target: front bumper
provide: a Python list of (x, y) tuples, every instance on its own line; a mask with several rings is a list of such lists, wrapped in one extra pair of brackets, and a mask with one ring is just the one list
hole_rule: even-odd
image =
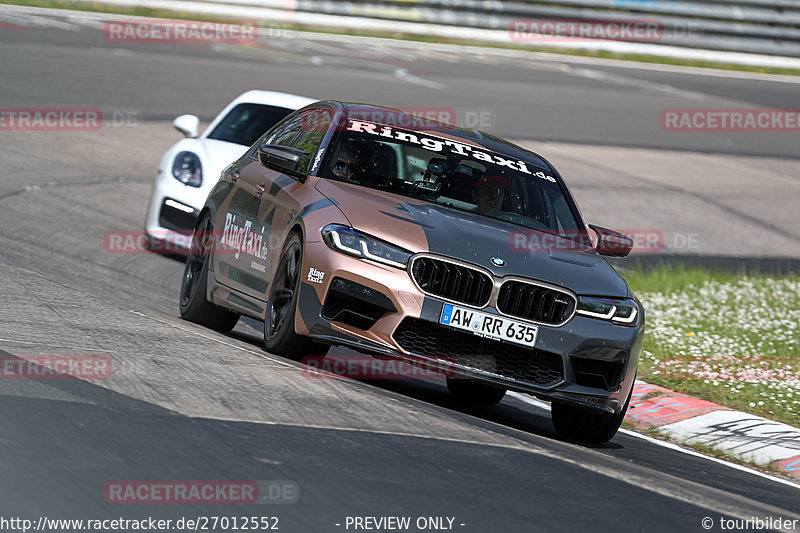
[(208, 193), (208, 187), (195, 188), (185, 185), (162, 172), (158, 173), (152, 192), (145, 223), (145, 230), (150, 239), (170, 244), (178, 248), (189, 248), (195, 223)]
[[(564, 402), (597, 412), (620, 412), (632, 387), (641, 350), (644, 327), (643, 319), (635, 327), (618, 325), (577, 314), (560, 328), (538, 324), (539, 331), (534, 348), (479, 337), (469, 332), (438, 324), (445, 300), (422, 293), (412, 281), (406, 271), (351, 257), (332, 251), (322, 242), (307, 242), (305, 251), (297, 319), (297, 332), (327, 343), (346, 345), (367, 353), (389, 355), (416, 362), (450, 375), (478, 380), (498, 387), (532, 394), (549, 401)], [(481, 312), (501, 316), (493, 307), (483, 307)]]

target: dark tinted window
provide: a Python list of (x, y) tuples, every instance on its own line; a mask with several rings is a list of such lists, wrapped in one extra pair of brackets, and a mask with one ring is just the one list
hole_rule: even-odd
[(582, 225), (571, 209), (567, 194), (549, 169), (534, 157), (522, 159), (492, 151), (449, 137), (440, 137), (434, 134), (351, 120), (334, 145), (321, 175), (328, 178), (386, 191), (431, 202), (532, 228), (571, 236), (580, 235)]
[[(323, 108), (308, 108), (290, 115), (284, 121), (269, 132), (259, 141), (259, 145), (264, 144), (278, 145), (301, 149), (309, 153), (300, 160), (298, 166), (298, 171), (306, 173), (309, 171), (309, 164), (315, 156), (331, 122), (331, 110)], [(256, 153), (258, 146), (253, 146), (251, 156)]]
[(294, 141), (300, 134), (302, 132), (303, 126), (302, 118), (299, 112), (289, 117), (274, 131), (266, 137), (265, 143), (270, 144), (291, 147)]
[(247, 103), (235, 106), (214, 129), (207, 138), (225, 141), (250, 147), (260, 136), (293, 111), (285, 108), (258, 104)]
[(331, 121), (331, 111), (327, 109), (317, 108), (313, 108), (307, 110), (300, 114), (300, 120), (303, 127), (300, 133), (296, 138), (291, 146), (305, 151), (309, 154), (302, 157), (298, 166), (298, 170), (305, 173), (309, 171), (308, 167), (311, 160), (317, 152)]

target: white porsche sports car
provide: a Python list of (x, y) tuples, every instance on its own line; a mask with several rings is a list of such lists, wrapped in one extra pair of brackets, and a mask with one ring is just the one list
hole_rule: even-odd
[(162, 158), (154, 184), (145, 224), (145, 230), (151, 242), (156, 241), (161, 243), (151, 249), (171, 250), (189, 247), (196, 219), (211, 189), (218, 181), (221, 171), (229, 164), (240, 157), (260, 136), (290, 113), (311, 103), (313, 99), (291, 94), (257, 90), (250, 90), (240, 95), (222, 110), (203, 133), (198, 136), (199, 118), (194, 115), (181, 115), (174, 120), (173, 125), (186, 136), (171, 147)]

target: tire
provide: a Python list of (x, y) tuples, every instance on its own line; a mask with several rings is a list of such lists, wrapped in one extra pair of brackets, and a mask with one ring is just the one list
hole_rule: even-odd
[(461, 402), (486, 405), (494, 405), (500, 402), (504, 397), (506, 393), (506, 389), (495, 387), (471, 380), (463, 378), (447, 378), (447, 387), (449, 392), (453, 397)]
[(303, 247), (300, 233), (293, 232), (286, 241), (276, 272), (269, 289), (264, 325), (264, 344), (267, 351), (274, 354), (290, 358), (297, 358), (303, 354), (324, 355), (328, 352), (329, 346), (313, 342), (310, 338), (296, 333), (295, 328), (295, 318), (301, 281), (300, 274), (302, 267)]
[(239, 319), (239, 314), (221, 308), (207, 301), (206, 293), (213, 238), (211, 217), (207, 212), (194, 231), (190, 252), (187, 257), (180, 291), (179, 302), (180, 314), (183, 319), (200, 324), (221, 332), (229, 332), (234, 328)]
[(560, 435), (575, 440), (598, 444), (604, 443), (612, 439), (617, 432), (623, 420), (631, 398), (632, 389), (622, 410), (618, 414), (602, 413), (594, 413), (569, 405), (554, 402), (551, 406), (551, 416), (554, 427)]

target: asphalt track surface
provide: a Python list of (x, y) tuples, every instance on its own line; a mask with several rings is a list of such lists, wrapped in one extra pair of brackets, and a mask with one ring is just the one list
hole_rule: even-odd
[[(309, 378), (299, 363), (263, 351), (259, 323), (245, 319), (227, 336), (178, 319), (177, 299), (182, 263), (156, 254), (108, 254), (102, 243), (107, 231), (141, 229), (152, 179), (161, 154), (178, 137), (164, 120), (187, 111), (209, 118), (238, 92), (255, 87), (393, 104), (471, 106), (501, 97), (495, 132), (536, 141), (528, 122), (537, 112), (513, 113), (536, 95), (561, 95), (540, 109), (539, 131), (560, 131), (555, 140), (572, 143), (590, 142), (590, 131), (611, 107), (684, 104), (679, 97), (633, 85), (609, 90), (599, 81), (585, 78), (567, 90), (559, 89), (563, 69), (542, 59), (530, 72), (518, 73), (519, 65), (491, 64), (439, 55), (418, 62), (407, 49), (382, 51), (382, 58), (346, 66), (314, 68), (292, 42), (255, 51), (227, 46), (110, 46), (98, 30), (79, 25), (58, 27), (59, 17), (37, 17), (44, 27), (0, 28), (1, 107), (86, 106), (140, 111), (144, 121), (90, 132), (0, 132), (0, 267), (0, 348), (2, 356), (95, 355), (110, 357), (113, 371), (106, 380), (0, 380), (0, 517), (101, 519), (118, 517), (277, 516), (284, 532), (344, 531), (347, 516), (451, 516), (458, 531), (703, 531), (701, 519), (742, 518), (800, 518), (799, 488), (620, 434), (605, 446), (589, 447), (559, 439), (546, 412), (511, 397), (492, 409), (465, 408), (451, 401), (440, 380), (372, 382)], [(299, 502), (280, 505), (120, 505), (105, 502), (104, 485), (116, 480), (287, 480), (299, 486)], [(796, 85), (626, 70), (627, 77), (694, 90), (700, 89), (755, 104), (771, 97), (788, 103)], [(683, 151), (655, 131), (636, 130), (636, 111), (607, 116), (605, 141)], [(747, 146), (781, 168), (794, 168), (789, 143), (781, 149), (781, 139)], [(341, 43), (314, 40), (304, 45), (317, 49), (324, 65), (346, 56)], [(420, 64), (399, 77), (374, 65), (394, 62)], [(448, 92), (421, 85), (420, 79), (446, 84)], [(605, 105), (588, 105), (590, 94), (601, 94)], [(693, 148), (716, 152), (718, 139)]]

